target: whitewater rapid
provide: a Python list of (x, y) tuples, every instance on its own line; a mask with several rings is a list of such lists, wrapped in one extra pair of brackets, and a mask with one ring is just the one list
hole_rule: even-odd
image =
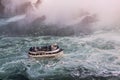
[[(20, 78), (20, 75), (27, 80), (27, 79), (31, 80), (46, 79), (54, 79), (52, 80), (61, 79), (67, 79), (71, 80), (76, 79), (87, 79), (89, 76), (90, 79), (96, 79), (96, 77), (104, 77), (104, 78), (113, 76), (118, 78), (117, 79), (119, 80), (120, 70), (120, 49), (120, 39), (119, 32), (112, 31), (108, 32), (104, 31), (100, 31), (95, 33), (91, 35), (81, 36), (58, 37), (53, 36), (49, 36), (29, 37), (7, 37), (1, 36), (0, 39), (0, 79), (9, 79), (18, 80), (13, 78)], [(48, 45), (49, 44), (53, 43), (56, 42), (64, 49), (64, 53), (65, 53), (63, 57), (56, 59), (47, 59), (37, 60), (29, 58), (27, 54), (28, 52), (29, 47), (34, 46)], [(90, 77), (90, 76), (95, 76), (91, 78)]]

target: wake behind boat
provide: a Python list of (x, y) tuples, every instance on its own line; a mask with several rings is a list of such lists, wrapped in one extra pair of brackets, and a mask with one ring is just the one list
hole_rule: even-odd
[(29, 54), (28, 52), (29, 57), (38, 58), (44, 58), (55, 57), (59, 57), (63, 55), (63, 49), (59, 48), (60, 47), (56, 44), (52, 44), (54, 45), (47, 46), (35, 47), (31, 47), (29, 50)]

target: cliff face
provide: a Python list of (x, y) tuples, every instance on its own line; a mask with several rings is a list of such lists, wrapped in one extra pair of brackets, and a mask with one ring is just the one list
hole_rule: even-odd
[[(18, 14), (24, 13), (26, 9), (26, 8), (24, 8), (28, 6), (28, 3), (25, 3), (19, 6), (19, 5), (18, 6), (12, 6), (12, 4), (11, 4), (10, 0), (8, 1), (8, 0), (0, 0), (0, 14), (2, 18), (2, 16), (5, 16), (5, 17), (10, 17), (15, 15), (18, 15)], [(11, 7), (10, 4), (11, 4)], [(15, 8), (13, 9), (13, 8)], [(12, 1), (12, 0), (11, 1)]]
[(4, 6), (2, 5), (1, 0), (0, 1), (0, 15), (3, 15), (4, 13)]
[(31, 0), (23, 0), (19, 1), (17, 0), (0, 0), (0, 14), (4, 14), (4, 15), (9, 17), (22, 14), (23, 14), (27, 13), (25, 12), (33, 8), (35, 8), (39, 6), (40, 3), (41, 5), (41, 0), (33, 0), (36, 2), (34, 2)]

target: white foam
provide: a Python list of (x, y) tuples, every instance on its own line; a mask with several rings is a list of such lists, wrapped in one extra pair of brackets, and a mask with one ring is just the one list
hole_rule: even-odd
[(6, 20), (5, 22), (10, 23), (11, 22), (15, 22), (25, 18), (26, 15), (18, 15), (13, 17), (12, 17)]

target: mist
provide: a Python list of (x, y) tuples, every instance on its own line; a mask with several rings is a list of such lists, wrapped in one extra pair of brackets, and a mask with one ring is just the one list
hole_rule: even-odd
[(70, 0), (72, 1), (68, 0), (43, 0), (43, 4), (41, 6), (42, 10), (41, 8), (42, 15), (43, 13), (47, 18), (46, 22), (53, 23), (59, 23), (64, 24), (68, 23), (67, 24), (77, 20), (80, 20), (78, 19), (85, 15), (91, 15), (96, 14), (97, 16), (98, 21), (97, 22), (102, 25), (106, 25), (117, 24), (119, 23), (120, 15), (119, 17), (120, 11), (120, 1), (118, 0)]
[(13, 26), (20, 26), (29, 28), (31, 25), (40, 27), (42, 25), (40, 24), (42, 21), (42, 24), (50, 26), (51, 29), (51, 25), (60, 28), (64, 28), (68, 29), (69, 28), (73, 28), (73, 29), (69, 31), (75, 30), (73, 31), (76, 32), (90, 33), (97, 29), (106, 28), (112, 28), (119, 27), (120, 15), (119, 17), (120, 11), (120, 1), (118, 0), (80, 0), (23, 0), (19, 1), (15, 0), (1, 0), (1, 3), (3, 7), (4, 5), (3, 15), (10, 17), (19, 16), (23, 15), (26, 16), (19, 20), (19, 19), (15, 21), (16, 20), (14, 20), (11, 22), (9, 22), (8, 26), (12, 23), (13, 24), (13, 21), (16, 23), (18, 23)]

